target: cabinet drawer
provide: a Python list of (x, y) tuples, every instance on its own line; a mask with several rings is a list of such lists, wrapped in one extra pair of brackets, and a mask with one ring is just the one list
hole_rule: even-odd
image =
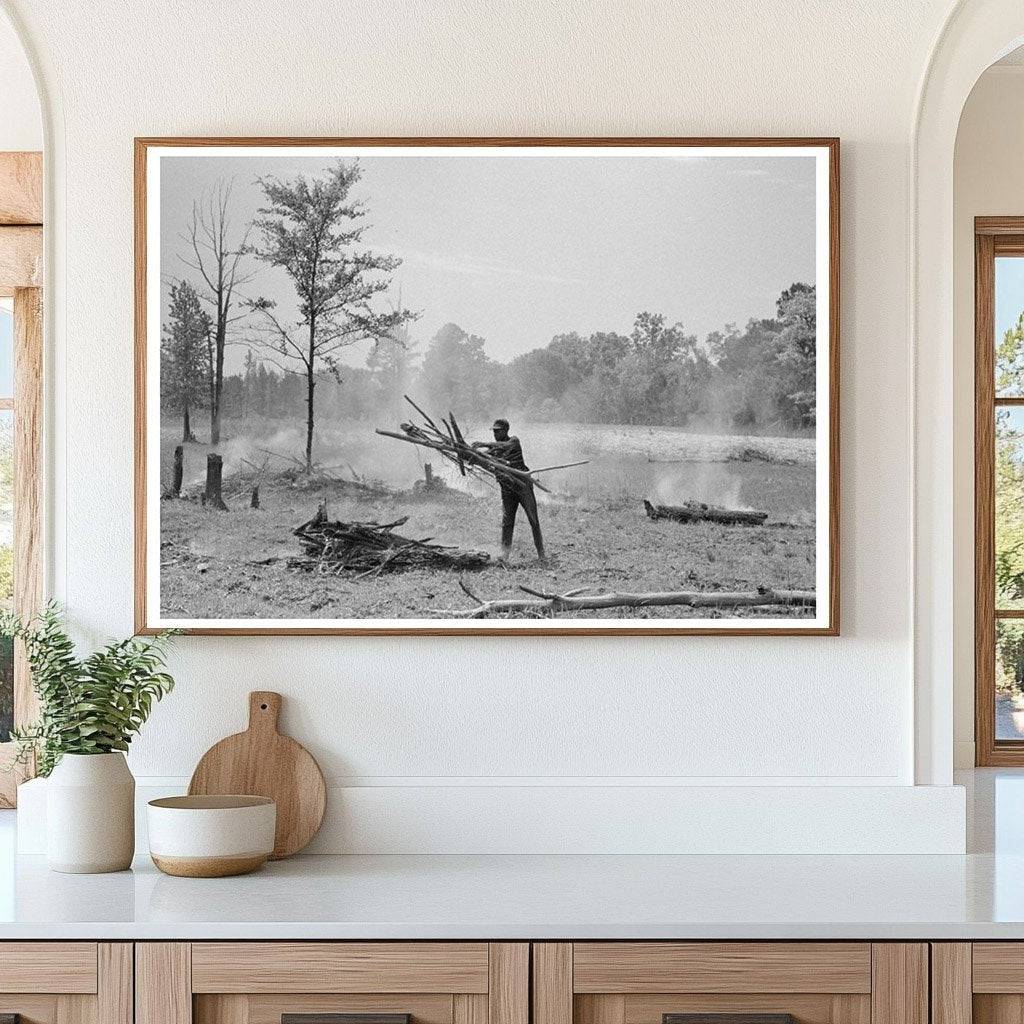
[(866, 943), (579, 943), (574, 945), (573, 990), (578, 993), (657, 993), (662, 992), (705, 993), (871, 993), (871, 946)]
[(96, 943), (82, 942), (0, 942), (0, 993), (50, 993), (93, 994), (97, 992), (98, 970), (98, 949)]
[(891, 1024), (928, 1024), (928, 949), (923, 943), (801, 942), (589, 942), (585, 943), (538, 943), (533, 946), (533, 994), (534, 1024)]
[(525, 943), (447, 942), (204, 942), (200, 943), (141, 943), (136, 946), (137, 1024), (280, 1024), (286, 1016), (314, 1023), (329, 1015), (362, 1015), (363, 1020), (343, 1024), (391, 1024), (386, 1017), (407, 1016), (409, 1024), (529, 1024), (529, 946)]
[(192, 945), (192, 988), (194, 993), (487, 993), (488, 985), (489, 952), (487, 943), (197, 943)]

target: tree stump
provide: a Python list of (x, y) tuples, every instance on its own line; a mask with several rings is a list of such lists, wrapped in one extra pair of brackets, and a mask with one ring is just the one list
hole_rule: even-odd
[(183, 482), (183, 445), (179, 444), (174, 450), (173, 473), (172, 482), (170, 487), (166, 493), (166, 497), (179, 499)]
[(228, 510), (222, 496), (222, 480), (223, 460), (221, 455), (216, 453), (209, 453), (207, 457), (207, 463), (206, 486), (204, 494), (204, 505), (209, 505), (216, 509), (224, 511)]

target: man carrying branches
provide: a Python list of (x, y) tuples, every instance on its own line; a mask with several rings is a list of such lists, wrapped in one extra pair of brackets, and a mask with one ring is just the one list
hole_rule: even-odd
[[(539, 520), (538, 508), (533, 483), (528, 479), (502, 475), (498, 478), (503, 506), (502, 529), (502, 558), (507, 560), (510, 556), (518, 507), (522, 506), (530, 524), (539, 560), (547, 560)], [(492, 427), (495, 440), (491, 442), (475, 441), (471, 447), (484, 451), (493, 458), (523, 473), (530, 471), (524, 460), (520, 439), (510, 435), (510, 424), (505, 418), (497, 418)]]

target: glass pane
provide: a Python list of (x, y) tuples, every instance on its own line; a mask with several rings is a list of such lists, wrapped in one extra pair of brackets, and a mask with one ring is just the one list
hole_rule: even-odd
[(13, 397), (13, 313), (11, 300), (0, 300), (0, 397)]
[[(14, 413), (9, 410), (0, 410), (0, 606), (10, 608), (13, 600), (13, 439)], [(13, 722), (13, 646), (9, 639), (0, 638), (0, 742), (7, 741)]]
[(995, 581), (997, 609), (1024, 609), (1024, 407), (996, 409), (995, 438)]
[(997, 396), (1008, 397), (1024, 397), (1024, 257), (998, 257), (995, 261), (995, 307), (994, 311), (995, 343), (995, 388)]
[(997, 740), (1024, 740), (1024, 623), (1019, 620), (996, 620), (996, 705), (995, 712)]

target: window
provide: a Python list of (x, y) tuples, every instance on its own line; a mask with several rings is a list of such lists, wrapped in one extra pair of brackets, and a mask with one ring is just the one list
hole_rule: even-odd
[[(13, 510), (14, 450), (14, 322), (13, 299), (0, 299), (0, 607), (7, 609), (13, 607), (13, 555), (14, 533)], [(14, 644), (7, 638), (0, 637), (0, 743), (8, 742), (14, 722)]]
[(979, 765), (1024, 765), (1024, 218), (977, 218), (976, 223), (976, 411), (975, 434), (976, 567), (975, 627), (976, 675), (976, 760)]
[[(4, 152), (0, 154), (0, 606), (16, 610), (23, 618), (34, 614), (40, 607), (42, 591), (41, 478), (42, 356), (42, 158), (40, 153)], [(14, 805), (17, 784), (27, 773), (24, 769), (11, 770), (14, 751), (9, 741), (11, 727), (34, 719), (35, 707), (23, 651), (0, 637), (0, 807)]]

